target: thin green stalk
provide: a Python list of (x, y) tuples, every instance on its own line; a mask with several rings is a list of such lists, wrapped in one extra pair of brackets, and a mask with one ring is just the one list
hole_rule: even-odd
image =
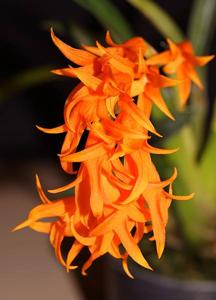
[[(204, 0), (194, 0), (193, 5), (191, 12), (191, 16), (189, 21), (188, 32), (189, 39), (191, 40), (195, 50), (195, 53), (199, 55), (204, 55), (209, 52), (210, 45), (215, 31), (215, 24), (216, 4), (215, 0), (202, 1)], [(213, 120), (213, 111), (214, 107), (209, 107), (207, 87), (204, 92), (196, 88), (195, 87), (192, 91), (191, 97), (193, 106), (196, 107), (197, 112), (196, 114), (197, 116), (193, 125), (196, 136), (196, 140), (200, 141), (199, 142), (198, 147), (198, 154), (197, 156), (200, 160), (205, 150), (210, 134), (211, 125)], [(199, 74), (202, 79), (204, 86), (207, 86), (208, 81), (207, 78), (207, 68), (199, 70)]]
[(50, 73), (50, 71), (54, 68), (51, 66), (42, 66), (26, 70), (19, 73), (15, 75), (11, 78), (1, 83), (0, 88), (0, 101), (2, 101), (6, 100), (13, 95), (21, 91), (22, 90), (41, 84), (54, 80), (58, 77)]
[(145, 17), (149, 19), (152, 23), (158, 30), (160, 32), (166, 37), (170, 37), (173, 41), (178, 42), (182, 41), (184, 39), (184, 35), (179, 27), (169, 14), (168, 14), (158, 5), (153, 1), (151, 0), (127, 0), (130, 4), (137, 8)]
[(120, 42), (131, 37), (133, 34), (131, 29), (127, 21), (124, 16), (112, 2), (108, 0), (72, 0), (82, 7), (90, 12), (101, 24), (105, 29), (106, 30), (110, 30), (114, 37), (116, 39)]
[(209, 45), (212, 39), (215, 28), (216, 1), (214, 0), (210, 0), (206, 1), (202, 0), (194, 0), (189, 21), (188, 30), (188, 36), (192, 43), (194, 48), (197, 55), (202, 55), (209, 47)]

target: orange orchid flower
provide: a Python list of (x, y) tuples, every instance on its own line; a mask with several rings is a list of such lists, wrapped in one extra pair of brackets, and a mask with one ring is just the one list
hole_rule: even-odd
[(182, 42), (178, 44), (176, 44), (169, 39), (166, 40), (169, 46), (169, 50), (167, 50), (159, 54), (154, 55), (148, 59), (147, 64), (152, 66), (157, 65), (164, 65), (163, 69), (165, 73), (170, 74), (176, 74), (176, 78), (181, 82), (178, 84), (179, 90), (180, 105), (182, 109), (185, 105), (189, 97), (191, 89), (191, 80), (201, 89), (203, 89), (203, 86), (195, 69), (196, 65), (200, 67), (205, 65), (214, 58), (214, 55), (204, 56), (195, 56), (193, 48), (191, 42), (187, 41)]
[[(37, 176), (36, 183), (40, 197), (43, 203), (32, 210), (27, 219), (13, 230), (29, 227), (37, 231), (49, 234), (51, 243), (59, 260), (68, 270), (77, 268), (72, 264), (84, 247), (88, 247), (90, 254), (89, 258), (82, 267), (82, 274), (86, 276), (86, 271), (97, 258), (107, 253), (114, 257), (122, 260), (122, 266), (128, 276), (133, 277), (128, 268), (127, 258), (131, 257), (135, 262), (146, 268), (152, 269), (143, 256), (138, 244), (146, 233), (153, 232), (151, 240), (155, 240), (158, 257), (161, 257), (165, 244), (165, 230), (168, 219), (168, 210), (172, 200), (190, 200), (194, 195), (184, 196), (175, 196), (172, 192), (172, 184), (177, 175), (176, 169), (169, 179), (162, 181), (151, 159), (151, 154), (170, 154), (177, 150), (160, 149), (150, 145), (150, 133), (161, 136), (155, 128), (150, 120), (152, 108), (154, 104), (166, 115), (172, 119), (173, 117), (160, 93), (161, 88), (182, 84), (177, 80), (160, 75), (159, 66), (165, 59), (155, 63), (153, 59), (158, 60), (157, 55), (147, 60), (145, 55), (149, 46), (142, 38), (136, 37), (121, 44), (114, 43), (108, 32), (106, 36), (108, 47), (104, 47), (97, 42), (96, 47), (84, 46), (84, 50), (76, 49), (69, 46), (56, 37), (51, 30), (52, 39), (56, 45), (67, 58), (78, 66), (54, 70), (55, 74), (78, 78), (80, 82), (67, 98), (64, 109), (64, 124), (52, 129), (38, 127), (41, 131), (52, 134), (64, 133), (65, 137), (59, 157), (63, 171), (77, 177), (65, 186), (49, 190), (51, 194), (59, 193), (75, 188), (75, 196), (61, 197), (54, 201), (49, 200), (42, 189)], [(65, 236), (72, 238), (73, 243), (64, 261), (61, 252), (61, 245)], [(82, 136), (87, 133), (87, 140), (82, 150), (77, 151)], [(56, 217), (55, 221), (43, 222), (42, 218)], [(75, 162), (80, 164), (78, 170), (74, 167)], [(171, 64), (172, 60), (171, 54), (167, 52), (169, 56)], [(125, 252), (119, 250), (122, 245)]]

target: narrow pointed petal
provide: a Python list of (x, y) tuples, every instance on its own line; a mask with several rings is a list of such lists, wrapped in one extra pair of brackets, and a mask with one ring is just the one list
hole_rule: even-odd
[(168, 51), (165, 51), (159, 54), (154, 55), (149, 58), (148, 59), (146, 62), (147, 65), (165, 65), (169, 62), (171, 58), (170, 51), (166, 50)]
[(126, 225), (123, 223), (115, 228), (115, 231), (120, 239), (122, 244), (130, 257), (137, 263), (142, 266), (148, 269), (152, 270), (148, 263), (143, 256), (139, 248), (136, 243), (135, 243), (133, 238), (128, 230)]
[(103, 156), (107, 151), (104, 146), (104, 144), (105, 143), (101, 142), (97, 144), (96, 144), (78, 152), (62, 157), (62, 160), (68, 162), (79, 162), (91, 160), (100, 156)]
[(97, 77), (94, 76), (89, 73), (85, 72), (85, 70), (78, 68), (72, 68), (73, 72), (82, 83), (93, 90), (97, 90), (100, 85), (102, 84), (102, 80), (101, 80)]
[(94, 237), (84, 236), (78, 233), (78, 231), (77, 231), (75, 226), (74, 225), (74, 220), (72, 216), (71, 221), (71, 230), (73, 235), (77, 241), (83, 245), (90, 246), (94, 244), (95, 243), (95, 239), (97, 238)]
[(128, 210), (128, 217), (132, 219), (133, 221), (143, 223), (147, 221), (144, 214), (135, 206), (131, 206), (131, 204)]
[(138, 80), (135, 80), (132, 82), (130, 94), (131, 97), (134, 97), (140, 94), (145, 90), (145, 86), (147, 82), (147, 79), (145, 75), (143, 76)]
[(167, 193), (166, 191), (163, 191), (167, 197), (174, 200), (185, 201), (190, 200), (194, 197), (195, 193), (191, 193), (190, 195), (183, 196), (179, 196)]
[(139, 109), (132, 101), (126, 101), (120, 100), (119, 102), (119, 106), (125, 111), (129, 114), (130, 114), (133, 119), (139, 124), (148, 130), (156, 135), (161, 136), (155, 129), (154, 127), (148, 118), (146, 118), (144, 114)]
[(127, 127), (124, 125), (116, 121), (115, 122), (110, 120), (102, 120), (102, 123), (104, 127), (108, 132), (111, 136), (112, 135), (118, 139), (122, 139), (122, 138), (126, 137), (134, 139), (138, 139), (143, 140), (149, 139), (149, 136), (146, 135), (141, 132), (137, 131)]
[(109, 31), (106, 32), (105, 40), (108, 45), (114, 47), (119, 45), (115, 43), (112, 39)]
[(66, 132), (67, 129), (65, 125), (64, 124), (57, 127), (53, 128), (44, 128), (36, 125), (37, 129), (38, 129), (43, 132), (45, 133), (54, 134), (58, 134)]
[(127, 259), (123, 259), (122, 261), (122, 265), (125, 272), (131, 279), (135, 279), (134, 278), (130, 271), (129, 271)]
[(42, 188), (38, 175), (36, 174), (35, 178), (37, 190), (40, 198), (43, 203), (46, 204), (51, 203), (51, 202), (45, 194)]
[(72, 68), (69, 67), (69, 68), (56, 69), (51, 71), (52, 73), (56, 75), (65, 76), (69, 77), (76, 78), (76, 76), (72, 69)]
[(119, 97), (120, 96), (111, 96), (113, 97), (108, 97), (106, 100), (106, 105), (107, 109), (110, 114), (114, 119), (116, 118), (115, 113), (115, 107), (118, 101)]
[(37, 221), (39, 222), (35, 222), (29, 225), (30, 228), (38, 232), (43, 233), (49, 234), (52, 226), (52, 223), (50, 222), (41, 222)]
[(164, 225), (161, 217), (160, 208), (160, 201), (159, 192), (156, 190), (146, 190), (143, 194), (143, 195), (147, 202), (150, 209), (151, 216), (153, 227), (154, 236), (156, 241), (156, 246), (157, 250), (158, 258), (160, 258), (163, 252), (165, 245), (165, 225)]
[(189, 78), (202, 90), (204, 89), (203, 85), (197, 73), (193, 67), (190, 68), (185, 70), (186, 73)]
[(137, 151), (133, 153), (132, 152), (131, 156), (137, 168), (137, 176), (136, 181), (132, 190), (129, 196), (123, 201), (122, 200), (122, 204), (127, 204), (135, 200), (142, 194), (146, 187), (148, 183), (148, 181), (147, 174), (145, 170), (145, 161), (141, 151)]
[(98, 158), (94, 158), (96, 159), (88, 160), (85, 164), (90, 175), (89, 177), (91, 190), (90, 199), (90, 204), (92, 211), (93, 215), (97, 218), (101, 217), (103, 215), (104, 199), (104, 194), (102, 185), (102, 181), (101, 177), (102, 169), (101, 161)]
[(171, 52), (174, 58), (178, 55), (180, 51), (178, 47), (172, 40), (168, 38), (167, 41), (168, 44)]
[(117, 172), (119, 176), (123, 176), (123, 177), (119, 177), (120, 179), (122, 178), (123, 181), (127, 181), (132, 179), (133, 180), (135, 178), (134, 175), (129, 172), (121, 162), (119, 159), (115, 159), (117, 160), (111, 160), (112, 166), (115, 172)]
[(159, 88), (155, 88), (151, 86), (150, 86), (146, 89), (145, 93), (148, 98), (152, 100), (157, 107), (167, 116), (171, 119), (174, 120), (175, 120), (174, 116), (172, 114), (166, 104), (162, 96), (161, 95), (160, 90)]
[(205, 65), (212, 60), (215, 56), (216, 55), (211, 55), (207, 56), (196, 56), (195, 59), (197, 65), (200, 66), (200, 67)]
[(99, 47), (90, 46), (86, 45), (82, 45), (83, 48), (89, 52), (96, 56), (100, 56), (98, 57), (102, 56), (101, 53), (101, 51), (97, 48)]
[(191, 81), (188, 77), (183, 70), (184, 69), (179, 69), (177, 72), (177, 78), (182, 81), (178, 86), (179, 93), (180, 105), (181, 110), (185, 105), (190, 95), (191, 87)]
[(153, 189), (156, 188), (156, 189), (159, 188), (157, 189), (163, 188), (169, 185), (176, 179), (177, 175), (177, 170), (175, 167), (173, 175), (168, 179), (163, 181), (155, 182), (149, 182), (148, 187), (149, 188), (151, 189), (152, 187)]
[(74, 269), (77, 267), (75, 266), (71, 266), (71, 264), (76, 257), (80, 252), (84, 246), (85, 245), (83, 245), (77, 241), (74, 241), (74, 242), (69, 252), (68, 253), (66, 261), (66, 267), (68, 272), (70, 269)]
[(105, 166), (107, 165), (103, 164), (103, 168), (102, 171), (103, 173), (111, 184), (121, 189), (126, 190), (131, 190), (132, 186), (133, 187), (132, 185), (119, 180), (118, 177), (117, 177), (112, 174), (112, 170), (110, 170)]
[(82, 175), (79, 175), (75, 180), (68, 184), (62, 187), (50, 190), (48, 190), (49, 193), (53, 193), (54, 194), (66, 191), (70, 189), (71, 189), (77, 185), (81, 182), (83, 178), (82, 179)]
[(94, 236), (103, 235), (115, 229), (117, 225), (123, 221), (121, 220), (124, 220), (126, 213), (125, 209), (121, 209), (120, 211), (111, 213), (108, 217), (107, 217), (93, 229), (91, 233), (93, 237)]
[(54, 43), (64, 55), (67, 58), (71, 61), (78, 65), (84, 66), (92, 63), (95, 59), (95, 55), (92, 54), (87, 52), (88, 51), (73, 48), (70, 46), (61, 41), (60, 39), (55, 36), (53, 29), (51, 29), (51, 36)]
[(180, 149), (179, 148), (173, 149), (163, 149), (155, 147), (153, 147), (148, 144), (146, 145), (148, 146), (143, 146), (143, 150), (145, 150), (147, 152), (154, 154), (162, 154), (166, 155), (167, 154), (171, 154), (176, 152)]

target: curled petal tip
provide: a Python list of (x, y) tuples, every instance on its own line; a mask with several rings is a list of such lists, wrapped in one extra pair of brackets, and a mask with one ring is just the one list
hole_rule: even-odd
[(25, 221), (18, 225), (14, 228), (13, 227), (12, 232), (14, 232), (29, 226), (31, 222), (28, 220)]

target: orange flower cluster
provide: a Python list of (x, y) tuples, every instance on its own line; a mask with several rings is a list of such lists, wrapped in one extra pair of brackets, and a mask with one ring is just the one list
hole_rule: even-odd
[[(165, 243), (165, 229), (168, 218), (168, 209), (173, 199), (180, 200), (188, 200), (194, 196), (175, 196), (172, 192), (172, 184), (177, 175), (176, 169), (169, 179), (162, 181), (151, 159), (151, 154), (168, 154), (177, 151), (155, 148), (149, 144), (150, 137), (149, 133), (160, 136), (150, 120), (153, 103), (169, 118), (174, 119), (161, 94), (161, 88), (179, 85), (182, 105), (187, 101), (191, 80), (201, 86), (194, 69), (194, 65), (204, 65), (212, 57), (194, 57), (190, 43), (184, 43), (177, 45), (168, 40), (170, 49), (162, 53), (146, 58), (149, 45), (140, 37), (133, 38), (121, 44), (114, 43), (108, 31), (106, 35), (107, 48), (97, 42), (96, 47), (84, 46), (84, 50), (75, 49), (66, 44), (56, 37), (52, 30), (51, 34), (54, 43), (68, 59), (79, 66), (66, 68), (52, 71), (57, 74), (77, 78), (81, 81), (70, 94), (65, 104), (64, 113), (65, 124), (52, 129), (38, 128), (43, 131), (49, 133), (65, 133), (65, 139), (61, 150), (60, 159), (61, 165), (64, 171), (72, 175), (76, 175), (76, 179), (64, 187), (48, 191), (52, 193), (60, 193), (75, 187), (75, 195), (61, 198), (55, 201), (49, 201), (42, 189), (37, 176), (36, 181), (40, 197), (43, 203), (32, 210), (27, 220), (15, 228), (15, 230), (28, 226), (37, 231), (49, 234), (51, 243), (55, 249), (56, 255), (62, 264), (69, 270), (78, 267), (72, 263), (84, 247), (88, 247), (90, 254), (89, 258), (82, 267), (82, 274), (85, 275), (87, 270), (95, 259), (107, 253), (114, 257), (122, 260), (123, 267), (128, 276), (133, 277), (128, 269), (127, 261), (128, 255), (137, 263), (145, 268), (152, 269), (143, 256), (138, 245), (144, 234), (153, 232), (152, 240), (155, 240), (158, 257), (162, 255)], [(61, 244), (65, 236), (72, 237), (73, 244), (64, 261), (61, 252)], [(172, 79), (160, 74), (159, 68), (162, 64), (166, 73), (177, 73), (177, 79)], [(76, 151), (84, 132), (88, 134), (86, 143), (83, 150)], [(47, 222), (40, 222), (40, 218), (57, 217), (57, 221)], [(74, 168), (74, 163), (79, 163), (79, 171)], [(120, 251), (120, 246), (124, 246), (124, 252)], [(163, 188), (168, 187), (168, 192)]]

